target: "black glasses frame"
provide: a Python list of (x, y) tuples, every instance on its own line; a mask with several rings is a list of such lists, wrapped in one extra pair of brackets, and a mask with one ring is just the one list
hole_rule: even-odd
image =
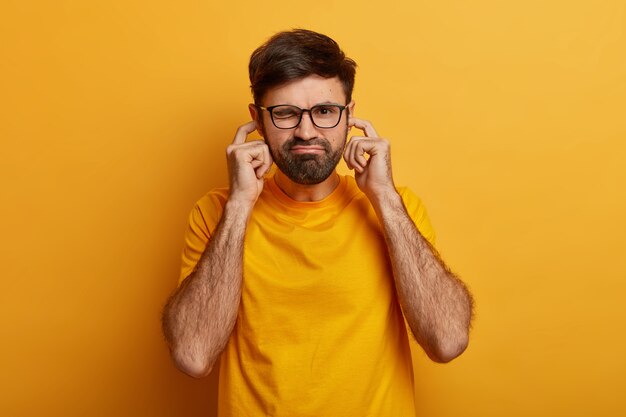
[[(329, 129), (333, 128), (337, 126), (341, 120), (343, 111), (347, 108), (347, 106), (336, 104), (321, 104), (313, 106), (309, 109), (304, 109), (297, 107), (299, 106), (283, 104), (266, 107), (260, 106), (255, 104), (256, 107), (262, 110), (269, 111), (272, 122), (276, 128), (285, 130), (294, 129), (298, 127), (302, 119), (302, 115), (308, 111), (310, 119), (314, 126), (318, 128), (325, 129)], [(273, 110), (278, 107), (283, 107), (287, 106), (295, 108), (299, 110), (299, 115), (298, 122), (292, 127), (286, 128), (277, 126), (274, 117)], [(335, 107), (341, 110), (337, 122), (332, 126), (320, 126), (317, 124), (315, 122), (311, 112), (315, 109), (321, 107)]]

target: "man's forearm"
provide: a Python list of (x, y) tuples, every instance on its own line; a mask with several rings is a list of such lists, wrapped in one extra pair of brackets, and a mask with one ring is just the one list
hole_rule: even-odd
[(448, 362), (462, 353), (468, 344), (468, 334), (472, 316), (473, 300), (465, 285), (448, 269), (438, 255), (436, 251), (420, 233), (407, 213), (400, 196), (393, 191), (382, 198), (372, 200), (383, 229), (391, 260), (398, 297), (408, 323), (416, 339), (431, 359), (438, 362)]
[(236, 321), (241, 294), (243, 247), (248, 217), (247, 210), (226, 203), (222, 217), (209, 243), (192, 274), (186, 278), (168, 302), (164, 310), (163, 319), (163, 329), (173, 357), (179, 369), (192, 376), (197, 377), (208, 375), (227, 343)]

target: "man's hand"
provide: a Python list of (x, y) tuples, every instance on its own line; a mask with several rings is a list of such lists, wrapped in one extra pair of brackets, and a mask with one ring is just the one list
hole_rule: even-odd
[(264, 180), (264, 176), (269, 170), (272, 164), (272, 159), (269, 152), (269, 149), (265, 142), (261, 140), (246, 141), (247, 136), (256, 130), (256, 125), (253, 120), (239, 127), (233, 140), (232, 144), (227, 147), (227, 157), (230, 185), (229, 201), (239, 204), (243, 204), (247, 208), (253, 207), (263, 188)]
[(430, 358), (437, 362), (448, 362), (462, 353), (468, 345), (470, 324), (472, 319), (473, 300), (464, 283), (448, 269), (432, 247), (421, 234), (408, 214), (400, 197), (396, 190), (392, 179), (389, 142), (379, 137), (370, 123), (361, 119), (351, 118), (348, 124), (363, 131), (366, 136), (354, 136), (347, 145), (344, 155), (348, 167), (355, 170), (355, 178), (359, 187), (367, 196), (375, 209), (385, 237), (390, 257), (398, 299), (413, 334)]
[(395, 188), (392, 176), (390, 150), (390, 146), (388, 141), (378, 137), (377, 133), (369, 121), (351, 117), (349, 121), (349, 127), (353, 126), (363, 131), (366, 136), (353, 136), (348, 143), (344, 152), (344, 158), (347, 164), (348, 168), (355, 170), (355, 178), (358, 186), (370, 199), (379, 198), (388, 193), (395, 193)]
[(232, 143), (227, 149), (227, 157), (230, 180), (230, 193), (220, 220), (215, 228), (207, 245), (194, 270), (182, 283), (167, 303), (163, 315), (163, 330), (172, 355), (179, 369), (193, 377), (207, 376), (227, 344), (236, 322), (241, 295), (244, 245), (248, 216), (263, 188), (263, 177), (271, 167), (272, 162), (267, 145), (261, 140), (246, 142), (246, 137), (256, 129), (256, 122), (249, 122), (239, 128)]

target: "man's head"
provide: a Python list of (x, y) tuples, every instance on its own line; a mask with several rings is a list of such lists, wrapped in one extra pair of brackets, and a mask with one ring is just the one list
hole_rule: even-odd
[[(294, 182), (302, 184), (318, 184), (331, 175), (341, 158), (345, 144), (348, 128), (348, 118), (355, 105), (351, 100), (356, 64), (342, 52), (336, 42), (324, 35), (306, 30), (300, 29), (281, 33), (274, 36), (252, 54), (249, 67), (250, 78), (255, 104), (250, 106), (250, 112), (266, 142), (278, 168)], [(283, 108), (274, 108), (281, 105), (295, 106), (295, 122), (286, 125), (278, 119), (284, 115)], [(337, 112), (336, 125), (327, 122), (329, 111)], [(320, 107), (320, 105), (335, 105), (335, 107)]]
[(351, 101), (355, 77), (356, 63), (345, 55), (336, 42), (328, 36), (305, 29), (296, 29), (294, 30), (277, 33), (264, 44), (255, 50), (251, 56), (249, 64), (249, 76), (255, 104), (260, 105), (264, 95), (271, 88), (312, 75), (317, 75), (324, 78), (338, 77), (342, 84), (346, 98), (346, 103)]

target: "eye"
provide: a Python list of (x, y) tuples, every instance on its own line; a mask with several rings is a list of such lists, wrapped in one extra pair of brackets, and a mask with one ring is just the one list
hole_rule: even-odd
[(316, 116), (332, 116), (336, 115), (339, 111), (339, 107), (332, 105), (321, 105), (313, 107), (313, 111)]
[(299, 109), (296, 108), (291, 106), (281, 106), (273, 108), (273, 109), (272, 113), (275, 118), (284, 119), (295, 117), (299, 116)]

